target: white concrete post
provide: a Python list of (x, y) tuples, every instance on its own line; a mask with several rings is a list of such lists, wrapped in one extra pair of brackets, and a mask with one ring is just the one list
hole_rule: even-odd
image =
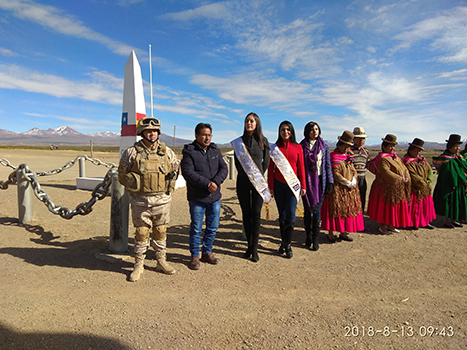
[(23, 174), (23, 169), (28, 167), (26, 164), (21, 164), (18, 168), (16, 173), (17, 181), (18, 208), (18, 215), (20, 224), (28, 223), (32, 221), (33, 213), (33, 191), (32, 186), (28, 180)]
[(79, 177), (84, 178), (82, 177), (86, 177), (85, 160), (84, 158), (79, 158)]
[(128, 248), (129, 211), (129, 196), (124, 187), (118, 182), (118, 173), (112, 174), (111, 195), (111, 202), (110, 235), (109, 250), (113, 253), (123, 253), (127, 252)]

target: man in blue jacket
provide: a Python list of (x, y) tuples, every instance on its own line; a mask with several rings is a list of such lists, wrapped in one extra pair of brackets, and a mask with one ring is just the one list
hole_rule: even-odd
[[(189, 203), (191, 219), (190, 230), (190, 244), (191, 260), (188, 267), (193, 270), (198, 270), (200, 267), (200, 261), (212, 264), (216, 264), (220, 261), (212, 252), (212, 247), (219, 224), (220, 212), (220, 185), (226, 179), (228, 172), (228, 168), (218, 147), (213, 143), (211, 143), (212, 133), (211, 125), (206, 123), (199, 123), (195, 129), (195, 136), (196, 140), (191, 143), (184, 146), (183, 155), (181, 166), (182, 174), (186, 181), (187, 187), (187, 196)], [(206, 215), (206, 226), (202, 242), (202, 256), (200, 260), (199, 254), (203, 221)]]

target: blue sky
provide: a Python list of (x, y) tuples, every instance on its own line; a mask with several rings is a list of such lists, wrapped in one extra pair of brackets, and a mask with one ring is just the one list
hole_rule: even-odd
[(142, 70), (148, 116), (150, 112), (149, 67), (148, 46), (152, 44), (154, 115), (161, 119), (163, 132), (172, 135), (175, 124), (178, 137), (192, 139), (194, 126), (199, 122), (211, 122), (215, 143), (228, 142), (242, 133), (244, 116), (252, 110), (262, 119), (264, 133), (272, 143), (276, 140), (278, 123), (287, 119), (294, 124), (298, 139), (302, 139), (304, 125), (311, 120), (319, 122), (325, 139), (334, 140), (346, 129), (362, 125), (369, 136), (368, 143), (379, 143), (386, 133), (395, 133), (400, 141), (411, 141), (415, 136), (430, 141), (444, 142), (450, 133), (458, 133), (467, 139), (467, 5), (465, 1), (445, 0), (362, 1), (310, 0), (282, 1), (257, 0), (213, 1), (186, 0), (182, 1), (116, 0), (44, 1), (0, 0), (0, 128), (21, 133), (34, 127), (44, 129), (67, 125), (83, 133), (106, 131), (120, 132), (124, 65), (132, 49), (136, 51)]

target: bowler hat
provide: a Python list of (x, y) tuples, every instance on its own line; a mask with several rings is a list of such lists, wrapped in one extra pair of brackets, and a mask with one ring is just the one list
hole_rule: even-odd
[(365, 134), (365, 131), (363, 127), (355, 127), (353, 131), (354, 137), (357, 138), (365, 138), (369, 137)]
[(386, 142), (391, 144), (398, 145), (397, 138), (395, 135), (391, 134), (388, 134), (384, 137), (386, 138), (382, 138), (383, 142)]
[(424, 150), (424, 148), (422, 146), (424, 145), (424, 141), (423, 140), (419, 138), (415, 138), (412, 142), (413, 143), (409, 143), (410, 146), (412, 146), (422, 149), (420, 150)]
[(461, 139), (461, 135), (456, 134), (452, 134), (450, 135), (448, 140), (446, 140), (446, 142), (455, 143), (462, 143)]
[(346, 131), (343, 132), (342, 136), (338, 136), (338, 140), (343, 143), (352, 146), (353, 144), (354, 134), (351, 132), (346, 130)]

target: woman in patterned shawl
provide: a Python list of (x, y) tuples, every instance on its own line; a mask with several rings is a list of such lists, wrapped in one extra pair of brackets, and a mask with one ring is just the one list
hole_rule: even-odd
[(406, 155), (402, 159), (410, 174), (411, 180), (411, 200), (410, 209), (412, 222), (414, 229), (418, 229), (420, 227), (424, 227), (430, 229), (436, 228), (429, 223), (437, 218), (436, 216), (430, 184), (433, 179), (433, 172), (430, 165), (420, 153), (423, 149), (424, 141), (416, 137), (411, 144), (410, 142)]
[(305, 246), (309, 249), (315, 251), (319, 250), (320, 217), (321, 208), (324, 196), (332, 191), (333, 183), (333, 179), (330, 160), (330, 153), (329, 148), (321, 136), (321, 130), (318, 124), (313, 121), (309, 121), (304, 128), (304, 138), (300, 143), (302, 147), (304, 156), (306, 183), (306, 194), (302, 197), (304, 209), (304, 223), (306, 235)]
[(446, 149), (439, 157), (433, 157), (433, 164), (438, 170), (438, 177), (433, 196), (435, 204), (435, 210), (437, 214), (445, 217), (444, 224), (445, 228), (463, 227), (459, 221), (466, 220), (467, 212), (466, 182), (467, 180), (467, 160), (460, 154), (461, 136), (456, 134), (451, 134), (447, 143)]
[(367, 212), (370, 218), (379, 223), (379, 232), (386, 235), (390, 232), (400, 232), (396, 227), (406, 227), (412, 225), (409, 208), (411, 189), (410, 175), (406, 167), (395, 151), (397, 137), (392, 134), (387, 134), (383, 140), (382, 146), (382, 150), (374, 160), (376, 167), (376, 177), (371, 187)]
[(347, 241), (354, 241), (348, 234), (363, 230), (364, 226), (360, 196), (357, 179), (357, 172), (353, 164), (353, 158), (346, 154), (353, 143), (354, 134), (349, 131), (344, 131), (343, 135), (338, 137), (338, 142), (334, 151), (330, 154), (334, 185), (333, 189), (329, 194), (325, 196), (321, 210), (322, 228), (328, 230), (328, 236), (331, 241), (335, 241), (334, 231), (340, 232), (339, 239)]

